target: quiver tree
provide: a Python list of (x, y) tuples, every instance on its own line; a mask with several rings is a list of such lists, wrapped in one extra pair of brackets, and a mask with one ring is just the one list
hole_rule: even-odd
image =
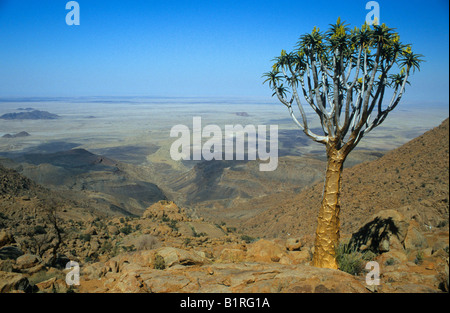
[[(412, 52), (410, 45), (401, 44), (398, 33), (384, 25), (364, 25), (360, 28), (351, 29), (339, 19), (327, 32), (322, 32), (315, 26), (312, 32), (301, 36), (296, 49), (291, 54), (283, 50), (273, 66), (272, 71), (264, 74), (274, 95), (287, 107), (294, 122), (306, 135), (315, 141), (325, 145), (327, 158), (327, 166), (321, 206), (319, 213), (314, 248), (313, 264), (318, 267), (337, 268), (336, 256), (335, 250), (339, 241), (340, 224), (339, 220), (341, 175), (345, 159), (365, 135), (383, 122), (387, 116), (399, 103), (403, 95), (411, 73), (420, 68), (421, 56)], [(316, 113), (322, 127), (319, 133), (312, 131), (307, 122)], [(306, 103), (314, 112), (309, 115), (305, 108)]]

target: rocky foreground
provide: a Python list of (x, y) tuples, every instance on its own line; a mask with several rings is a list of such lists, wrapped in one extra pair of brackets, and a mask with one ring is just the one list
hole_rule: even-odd
[[(313, 293), (331, 292), (354, 293), (377, 292), (387, 293), (416, 292), (448, 292), (449, 239), (448, 224), (430, 228), (423, 224), (419, 214), (411, 209), (403, 211), (385, 210), (367, 219), (367, 223), (352, 235), (344, 236), (347, 249), (340, 254), (341, 270), (319, 269), (310, 265), (313, 248), (311, 237), (280, 239), (256, 239), (240, 234), (225, 225), (215, 225), (189, 217), (185, 210), (170, 201), (161, 201), (148, 208), (141, 218), (115, 218), (103, 221), (93, 218), (87, 221), (63, 221), (67, 233), (56, 259), (50, 257), (51, 253), (32, 253), (23, 245), (24, 239), (14, 235), (14, 228), (7, 215), (4, 223), (6, 227), (0, 230), (0, 292), (77, 292), (81, 293), (132, 292), (258, 292)], [(370, 259), (378, 262), (380, 269), (380, 282), (379, 286), (367, 285), (365, 265)], [(72, 270), (64, 268), (68, 261), (77, 261), (80, 266), (80, 285), (67, 286), (66, 275)]]

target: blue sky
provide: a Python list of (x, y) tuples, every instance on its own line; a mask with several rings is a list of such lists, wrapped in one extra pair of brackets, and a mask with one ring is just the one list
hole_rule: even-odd
[[(0, 96), (219, 96), (270, 97), (271, 91), (262, 82), (261, 74), (270, 70), (273, 57), (280, 54), (281, 49), (292, 50), (300, 36), (315, 26), (325, 29), (340, 16), (353, 26), (361, 26), (368, 12), (365, 8), (366, 1), (238, 0), (170, 0), (124, 1), (80, 0), (80, 26), (68, 26), (65, 22), (67, 1), (0, 0)], [(424, 1), (379, 1), (381, 22), (397, 29), (403, 42), (413, 44), (413, 51), (425, 55), (427, 61), (411, 79), (412, 87), (408, 87), (404, 101), (448, 104), (449, 84), (449, 7), (448, 0)]]

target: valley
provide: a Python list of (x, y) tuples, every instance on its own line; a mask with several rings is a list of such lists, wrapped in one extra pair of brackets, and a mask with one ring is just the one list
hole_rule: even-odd
[[(78, 98), (32, 99), (0, 102), (0, 114), (10, 113), (12, 108), (17, 107), (18, 114), (42, 110), (57, 115), (59, 119), (47, 120), (1, 120), (0, 134), (27, 132), (27, 137), (0, 138), (0, 163), (53, 190), (57, 190), (71, 196), (96, 201), (98, 210), (112, 214), (139, 215), (151, 204), (164, 199), (173, 200), (199, 215), (217, 222), (225, 221), (238, 225), (241, 219), (253, 216), (267, 208), (264, 204), (254, 207), (252, 203), (276, 194), (295, 193), (321, 180), (325, 169), (324, 148), (313, 142), (297, 129), (282, 107), (264, 99), (216, 98), (140, 98), (136, 97), (110, 98)], [(267, 125), (276, 124), (278, 128), (278, 166), (275, 171), (259, 172), (258, 164), (265, 161), (199, 160), (173, 161), (170, 155), (170, 148), (175, 139), (168, 136), (172, 127), (180, 124), (192, 129), (193, 116), (201, 116), (203, 125), (214, 124), (222, 128), (226, 125)], [(361, 143), (346, 162), (346, 167), (351, 167), (359, 163), (375, 160), (388, 151), (419, 135), (440, 122), (441, 110), (432, 107), (427, 109), (415, 108), (410, 110), (402, 109), (392, 114), (392, 121), (383, 125)], [(312, 127), (318, 127), (318, 121), (313, 119)]]
[[(177, 99), (151, 100), (133, 99), (128, 102), (88, 102), (75, 109), (76, 99), (73, 103), (37, 102), (14, 104), (23, 107), (34, 107), (56, 113), (61, 118), (50, 120), (5, 120), (0, 123), (0, 135), (27, 132), (30, 136), (0, 137), (0, 292), (164, 292), (440, 292), (448, 290), (448, 186), (449, 176), (448, 119), (442, 122), (443, 111), (431, 109), (401, 112), (361, 142), (361, 146), (349, 155), (343, 175), (341, 226), (342, 241), (351, 244), (359, 259), (368, 257), (382, 264), (383, 284), (375, 290), (365, 286), (362, 269), (357, 274), (313, 268), (311, 264), (314, 234), (326, 162), (323, 147), (310, 141), (272, 103), (249, 103), (244, 113), (240, 99), (225, 104), (196, 100), (189, 109), (186, 105), (193, 99)], [(188, 127), (197, 113), (209, 124), (277, 124), (279, 128), (279, 149), (278, 166), (275, 171), (263, 172), (259, 170), (259, 160), (173, 161), (169, 152), (173, 139), (168, 135), (172, 126), (184, 122)], [(81, 286), (69, 287), (64, 280), (64, 266), (69, 260), (78, 262), (83, 270)], [(9, 111), (3, 103), (0, 112)], [(103, 109), (92, 108), (94, 103)], [(163, 111), (161, 100), (167, 106)]]

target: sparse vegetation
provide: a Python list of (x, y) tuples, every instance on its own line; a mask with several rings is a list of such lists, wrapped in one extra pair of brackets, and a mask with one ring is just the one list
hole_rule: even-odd
[(187, 247), (188, 246), (190, 245), (192, 240), (190, 239), (192, 238), (188, 238), (188, 237), (184, 239), (183, 244), (183, 245)]
[(154, 267), (155, 269), (164, 270), (165, 268), (165, 261), (163, 257), (161, 255), (157, 254), (155, 256), (154, 263)]
[(373, 253), (362, 253), (357, 251), (350, 248), (347, 243), (340, 243), (336, 251), (336, 259), (338, 263), (339, 269), (340, 270), (356, 276), (360, 274), (364, 269), (367, 262), (373, 259), (374, 255)]
[(36, 225), (34, 228), (34, 233), (37, 234), (46, 234), (46, 232), (45, 228), (41, 225)]
[(422, 251), (418, 251), (415, 258), (414, 263), (417, 265), (421, 265), (423, 262), (424, 256)]
[(85, 242), (87, 242), (91, 240), (91, 235), (89, 234), (82, 234), (79, 236), (80, 240), (81, 240)]
[(121, 228), (120, 229), (119, 231), (124, 234), (126, 235), (130, 234), (133, 230), (131, 225), (127, 224), (125, 224), (125, 226)]
[(243, 240), (247, 243), (251, 243), (257, 240), (258, 239), (247, 235), (243, 235), (239, 238), (241, 238), (241, 240)]
[(385, 263), (386, 266), (390, 266), (395, 264), (396, 262), (394, 258), (390, 258), (386, 260)]
[(113, 250), (113, 246), (111, 242), (110, 241), (106, 241), (102, 246), (99, 251), (100, 254), (105, 254), (109, 253)]
[(168, 225), (172, 230), (177, 231), (178, 231), (177, 223), (179, 223), (175, 220), (169, 220)]

